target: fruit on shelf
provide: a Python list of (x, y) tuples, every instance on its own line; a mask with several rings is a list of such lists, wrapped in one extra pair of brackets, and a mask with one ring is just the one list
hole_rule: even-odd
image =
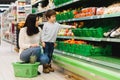
[(67, 11), (68, 10), (64, 10), (63, 13), (66, 13)]
[(78, 14), (78, 12), (79, 11), (75, 10), (73, 12), (74, 15)]
[(69, 39), (71, 40), (67, 40), (63, 41), (66, 43), (73, 44), (87, 44), (87, 42), (81, 40), (77, 41), (73, 39)]
[(56, 14), (60, 14), (61, 13), (57, 11)]
[(120, 3), (119, 2), (114, 4), (113, 4), (109, 6), (105, 9), (104, 14), (107, 14), (118, 13), (120, 12)]
[(74, 21), (73, 26), (76, 26), (76, 28), (80, 28), (84, 26), (84, 22), (75, 22)]
[(105, 7), (99, 7), (101, 8), (97, 8), (96, 15), (103, 15), (105, 10)]
[(65, 32), (68, 33), (69, 31), (69, 29), (66, 29)]
[(67, 36), (73, 36), (72, 30), (69, 30), (67, 34)]
[(73, 30), (67, 29), (62, 29), (58, 32), (58, 36), (73, 36), (74, 35), (72, 31)]
[(94, 16), (96, 13), (96, 9), (98, 8), (94, 7), (87, 7), (89, 8), (84, 8), (80, 11), (83, 13), (92, 13)]
[(79, 22), (78, 28), (80, 28), (84, 26), (84, 22)]

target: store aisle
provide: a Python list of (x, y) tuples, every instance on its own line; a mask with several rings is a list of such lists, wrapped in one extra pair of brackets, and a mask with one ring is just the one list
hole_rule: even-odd
[[(65, 77), (65, 76), (58, 72), (57, 71), (49, 73), (50, 74), (46, 74), (42, 73), (43, 74), (36, 76), (38, 77), (30, 78), (23, 78), (15, 77), (13, 71), (12, 62), (15, 62), (19, 60), (18, 55), (18, 53), (15, 53), (13, 49), (14, 47), (14, 46), (10, 44), (3, 41), (2, 42), (2, 43), (0, 47), (0, 80), (66, 80)], [(40, 66), (39, 69), (40, 72), (42, 72), (42, 66)]]

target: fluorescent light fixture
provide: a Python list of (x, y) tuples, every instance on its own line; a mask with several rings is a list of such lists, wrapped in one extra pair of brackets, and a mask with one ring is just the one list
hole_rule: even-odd
[(0, 7), (9, 7), (11, 5), (9, 4), (0, 4)]
[(0, 10), (3, 11), (9, 9), (10, 4), (0, 4)]
[(0, 6), (10, 6), (10, 4), (0, 4)]

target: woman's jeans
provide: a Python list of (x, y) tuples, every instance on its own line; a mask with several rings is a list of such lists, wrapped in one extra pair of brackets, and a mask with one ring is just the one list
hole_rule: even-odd
[(53, 53), (54, 49), (54, 43), (52, 42), (45, 42), (45, 47), (43, 47), (44, 54), (48, 55), (49, 61), (48, 63), (51, 63)]
[[(20, 54), (20, 59), (25, 62), (30, 62), (30, 57), (32, 56), (36, 56), (37, 63), (38, 62), (42, 61), (40, 59), (41, 53), (41, 49), (39, 45), (38, 47), (34, 47), (26, 49)], [(46, 60), (43, 61), (46, 62), (45, 64), (49, 62)], [(45, 59), (47, 59), (46, 57)]]

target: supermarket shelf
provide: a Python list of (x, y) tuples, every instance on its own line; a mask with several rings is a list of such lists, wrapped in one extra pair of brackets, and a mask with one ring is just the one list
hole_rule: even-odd
[(120, 17), (120, 12), (116, 13), (108, 14), (101, 15), (101, 18), (109, 18)]
[(12, 44), (15, 45), (16, 43), (11, 40), (3, 39), (2, 40)]
[(111, 42), (120, 42), (120, 38), (102, 38), (102, 41)]
[(74, 1), (70, 1), (60, 5), (55, 7), (54, 9), (60, 8), (66, 6), (74, 3), (79, 1), (81, 0), (72, 0)]
[(40, 0), (36, 1), (36, 2), (32, 4), (32, 7), (34, 7), (38, 5), (38, 3), (42, 2), (44, 0)]
[(59, 54), (54, 53), (53, 59), (54, 63), (55, 63), (60, 66), (72, 72), (82, 76), (90, 80), (119, 80), (120, 78), (119, 70), (120, 72), (120, 70), (116, 69), (101, 65), (96, 65), (98, 64), (91, 63), (88, 61), (85, 62), (85, 61), (79, 59), (75, 59), (70, 57)]
[[(99, 16), (88, 16), (88, 17), (76, 18), (66, 20), (62, 20), (56, 21), (60, 23), (67, 22), (78, 21), (89, 20), (94, 19), (98, 19), (101, 17)], [(98, 18), (98, 17), (99, 17), (99, 18)]]
[(95, 41), (102, 41), (102, 38), (98, 38), (88, 37), (79, 37), (67, 36), (59, 36), (56, 38), (67, 39), (73, 39), (71, 38), (84, 40)]
[(106, 61), (97, 60), (92, 58), (79, 55), (66, 52), (55, 49), (54, 52), (56, 53), (65, 55), (73, 57), (80, 59), (81, 59), (95, 63), (100, 64), (111, 67), (118, 69), (120, 69), (120, 64), (111, 63)]
[[(63, 62), (55, 59), (53, 59), (54, 64), (57, 64), (59, 66), (67, 70), (86, 78), (88, 78), (91, 77), (90, 72), (88, 72), (77, 67), (71, 65), (66, 63), (66, 62)], [(85, 80), (88, 80), (88, 79), (85, 79)], [(56, 58), (56, 57), (55, 57)], [(86, 75), (87, 75), (87, 76)], [(85, 76), (86, 76), (86, 77)], [(82, 79), (81, 79), (82, 80)], [(89, 80), (90, 80), (90, 79)], [(92, 80), (93, 80), (93, 79)]]
[(100, 41), (113, 42), (120, 42), (120, 38), (100, 38), (88, 37), (79, 37), (67, 36), (57, 36), (57, 38), (66, 39), (72, 39), (72, 38), (80, 40), (85, 40), (92, 41), (96, 41), (100, 42)]
[(89, 16), (87, 17), (77, 18), (65, 20), (60, 20), (57, 22), (61, 23), (66, 22), (78, 21), (91, 20), (98, 19), (109, 18), (120, 17), (120, 13), (112, 13), (114, 14), (109, 14), (99, 15)]
[(45, 10), (41, 12), (35, 13), (37, 14), (41, 14), (51, 9), (56, 9), (69, 5), (77, 2), (81, 0), (72, 0), (74, 1), (70, 1), (60, 5), (49, 9), (47, 10)]

